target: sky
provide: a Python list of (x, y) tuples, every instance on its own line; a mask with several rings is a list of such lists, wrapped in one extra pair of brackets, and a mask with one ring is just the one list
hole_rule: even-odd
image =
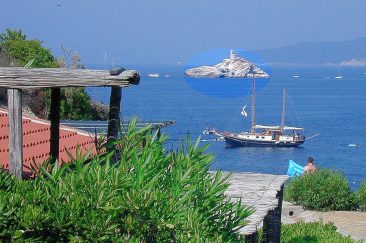
[(366, 36), (366, 0), (360, 0), (225, 0), (128, 0), (1, 0), (0, 32), (4, 32), (6, 28), (21, 29), (30, 38), (42, 40), (45, 46), (51, 49), (55, 56), (61, 56), (61, 45), (79, 52), (84, 64), (103, 64), (106, 51), (108, 62), (123, 63), (147, 65), (175, 64), (179, 62), (185, 62), (198, 53), (215, 48), (239, 48), (245, 50), (265, 49), (305, 42), (326, 42), (350, 40)]

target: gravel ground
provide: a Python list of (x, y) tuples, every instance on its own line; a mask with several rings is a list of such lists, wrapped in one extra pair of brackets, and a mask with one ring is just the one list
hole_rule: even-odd
[(297, 206), (285, 201), (284, 200), (282, 208), (282, 223), (287, 224), (295, 223), (299, 221), (310, 222), (319, 220), (323, 220), (323, 222), (332, 222), (337, 227), (337, 231), (342, 234), (351, 236), (354, 240), (362, 240), (366, 243), (366, 212), (350, 211), (340, 211), (320, 212), (316, 211), (304, 210), (301, 206)]

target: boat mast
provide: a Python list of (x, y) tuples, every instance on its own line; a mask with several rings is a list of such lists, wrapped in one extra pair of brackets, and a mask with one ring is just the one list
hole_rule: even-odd
[(251, 133), (255, 133), (255, 79), (253, 76), (252, 83), (252, 94), (251, 111)]
[(286, 93), (286, 89), (284, 89), (283, 91), (283, 95), (282, 110), (282, 115), (281, 126), (281, 130), (283, 130), (285, 125), (285, 105)]
[(105, 50), (104, 57), (104, 69), (107, 70), (107, 53)]

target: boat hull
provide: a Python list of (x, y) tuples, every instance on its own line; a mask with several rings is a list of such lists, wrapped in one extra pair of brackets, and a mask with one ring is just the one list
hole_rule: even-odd
[(226, 147), (275, 147), (296, 147), (304, 143), (305, 140), (293, 141), (290, 142), (286, 141), (281, 142), (275, 141), (259, 141), (236, 138), (224, 136), (224, 137), (226, 143)]

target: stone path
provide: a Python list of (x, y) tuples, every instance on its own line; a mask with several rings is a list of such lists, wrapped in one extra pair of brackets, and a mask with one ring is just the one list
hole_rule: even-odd
[(282, 207), (282, 223), (287, 224), (295, 223), (299, 221), (310, 222), (316, 221), (321, 219), (325, 222), (332, 222), (337, 227), (337, 231), (342, 234), (351, 236), (354, 240), (362, 240), (366, 243), (366, 212), (350, 211), (341, 211), (321, 212), (315, 211), (305, 210), (300, 206), (296, 206), (288, 202), (284, 201)]
[[(285, 175), (260, 174), (256, 173), (233, 173), (229, 180), (230, 186), (225, 194), (234, 200), (240, 198), (242, 204), (252, 208), (256, 211), (247, 218), (248, 224), (240, 230), (240, 233), (244, 235), (250, 235), (258, 231), (256, 230), (261, 227), (264, 219), (271, 210), (278, 208), (279, 202), (277, 196), (283, 184), (289, 178)], [(280, 224), (280, 216), (278, 212), (278, 224)]]

